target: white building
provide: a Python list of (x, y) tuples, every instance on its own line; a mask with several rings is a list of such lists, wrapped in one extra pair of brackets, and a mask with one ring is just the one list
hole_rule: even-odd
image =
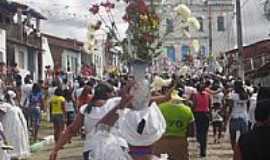
[(92, 64), (94, 65), (96, 72), (96, 76), (99, 78), (103, 78), (104, 74), (105, 62), (105, 49), (104, 45), (105, 41), (105, 36), (107, 36), (102, 34), (100, 35), (96, 35), (96, 43), (95, 47), (92, 52)]
[(265, 39), (269, 39), (270, 29), (270, 16), (269, 18), (270, 12), (270, 1), (268, 0), (251, 0), (247, 1), (240, 1), (242, 2), (241, 6), (242, 10), (243, 36), (244, 45), (249, 45)]
[(5, 62), (6, 64), (6, 31), (4, 29), (0, 29), (0, 62)]
[(43, 34), (43, 36), (47, 38), (50, 50), (53, 60), (54, 66), (61, 67), (62, 71), (68, 71), (69, 68), (71, 72), (76, 73), (80, 73), (81, 65), (81, 56), (83, 49), (83, 43), (74, 39), (72, 39), (66, 38), (66, 39), (50, 35), (46, 34)]
[[(201, 0), (165, 0), (163, 5), (161, 2), (156, 5), (161, 16), (162, 20), (161, 25), (161, 30), (160, 32), (162, 36), (166, 32), (171, 32), (166, 36), (163, 47), (166, 48), (168, 57), (174, 61), (179, 60), (183, 60), (189, 54), (196, 54), (200, 57), (202, 56), (206, 57), (209, 53), (209, 17), (211, 17), (212, 29), (212, 51), (213, 55), (217, 55), (235, 46), (235, 30), (234, 26), (235, 22), (234, 15), (234, 6), (231, 0), (211, 0), (204, 2)], [(173, 10), (178, 4), (186, 4), (191, 10), (193, 15), (200, 21), (201, 27), (199, 31), (194, 31), (190, 30), (191, 37), (189, 38), (184, 37), (179, 26), (180, 20), (176, 18), (176, 14)], [(191, 46), (192, 42), (194, 39), (198, 40), (200, 44), (200, 48), (199, 53), (195, 53)]]

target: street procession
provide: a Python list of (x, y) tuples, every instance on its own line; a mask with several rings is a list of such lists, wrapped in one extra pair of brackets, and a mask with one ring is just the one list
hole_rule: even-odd
[(0, 160), (270, 160), (270, 4), (270, 0), (0, 0)]

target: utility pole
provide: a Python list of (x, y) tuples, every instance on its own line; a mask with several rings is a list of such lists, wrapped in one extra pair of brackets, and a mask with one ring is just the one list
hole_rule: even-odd
[(211, 5), (209, 1), (209, 0), (207, 1), (208, 9), (208, 23), (209, 21), (208, 25), (209, 35), (208, 34), (209, 38), (209, 69), (211, 72), (215, 71), (214, 66), (213, 47), (212, 36), (213, 38), (212, 27), (212, 10)]
[(236, 0), (236, 18), (237, 34), (237, 38), (238, 54), (237, 56), (238, 60), (238, 73), (239, 79), (240, 77), (243, 81), (244, 79), (245, 74), (244, 71), (243, 55), (244, 53), (243, 44), (243, 40), (242, 25), (241, 8), (241, 4), (240, 0)]
[(212, 9), (210, 3), (209, 5), (209, 0), (208, 3), (208, 12), (209, 24), (208, 23), (209, 30), (209, 55), (211, 55), (212, 57), (213, 53), (212, 54), (213, 50), (212, 36), (213, 38), (212, 33)]
[(150, 3), (151, 9), (153, 12), (155, 8), (153, 7), (155, 7), (154, 4), (154, 0), (151, 0)]

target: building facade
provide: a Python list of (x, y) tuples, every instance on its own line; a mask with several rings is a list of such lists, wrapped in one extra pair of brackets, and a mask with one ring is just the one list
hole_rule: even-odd
[[(234, 6), (232, 0), (211, 0), (207, 1), (197, 0), (166, 0), (168, 1), (158, 2), (155, 3), (156, 8), (160, 15), (161, 19), (161, 27), (160, 36), (164, 35), (168, 32), (164, 39), (163, 46), (166, 49), (167, 55), (170, 59), (174, 61), (181, 60), (185, 60), (189, 54), (200, 57), (207, 57), (210, 51), (209, 46), (209, 34), (210, 36), (209, 28), (212, 28), (212, 52), (214, 56), (218, 55), (225, 52), (225, 51), (234, 47), (235, 41), (235, 32), (233, 27), (235, 23), (234, 18)], [(176, 18), (176, 13), (172, 12), (178, 4), (185, 4), (192, 10), (192, 15), (196, 17), (200, 23), (201, 27), (198, 32), (188, 28), (190, 33), (191, 37), (184, 37), (180, 25), (180, 19)], [(199, 52), (196, 53), (192, 47), (192, 40), (198, 40), (200, 44)]]
[(105, 35), (101, 34), (96, 36), (96, 46), (92, 51), (92, 62), (94, 66), (96, 72), (96, 76), (99, 78), (103, 78), (104, 76), (105, 69), (107, 65), (106, 60), (110, 58), (107, 57), (109, 56), (105, 54)]
[[(269, 66), (270, 60), (270, 40), (268, 39), (269, 40), (264, 40), (245, 46), (244, 46), (243, 50), (244, 68), (247, 78), (257, 78), (253, 76), (255, 73), (260, 72), (261, 68), (265, 65)], [(237, 75), (238, 59), (237, 55), (238, 51), (238, 49), (234, 49), (226, 52), (227, 66), (227, 71), (228, 73), (233, 75)], [(266, 70), (265, 67), (264, 70)], [(267, 73), (270, 74), (270, 72)]]
[(6, 30), (2, 29), (0, 29), (0, 60), (1, 62), (5, 62), (6, 64)]
[(38, 12), (26, 5), (14, 2), (0, 1), (0, 25), (1, 31), (0, 35), (1, 39), (1, 51), (0, 60), (10, 66), (16, 65), (22, 72), (28, 72), (33, 76), (34, 80), (40, 79), (42, 75), (42, 68), (39, 66), (42, 66), (42, 46), (40, 32), (40, 24), (41, 20), (47, 19)]
[(81, 64), (81, 57), (83, 50), (83, 43), (73, 39), (66, 39), (50, 35), (46, 34), (44, 34), (42, 35), (48, 39), (48, 41), (49, 47), (51, 52), (54, 64), (55, 67), (59, 67), (63, 70), (61, 71), (68, 71), (68, 69), (74, 73), (78, 74), (79, 72), (80, 74)]

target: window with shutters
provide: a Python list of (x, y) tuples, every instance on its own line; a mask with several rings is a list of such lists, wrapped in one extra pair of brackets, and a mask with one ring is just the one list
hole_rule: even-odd
[(220, 31), (225, 31), (225, 21), (223, 16), (218, 16), (217, 19), (217, 30)]
[(200, 24), (200, 28), (199, 31), (202, 32), (204, 31), (203, 18), (201, 17), (197, 17), (198, 20)]
[(174, 31), (174, 25), (172, 20), (170, 19), (166, 19), (166, 32), (169, 33)]

